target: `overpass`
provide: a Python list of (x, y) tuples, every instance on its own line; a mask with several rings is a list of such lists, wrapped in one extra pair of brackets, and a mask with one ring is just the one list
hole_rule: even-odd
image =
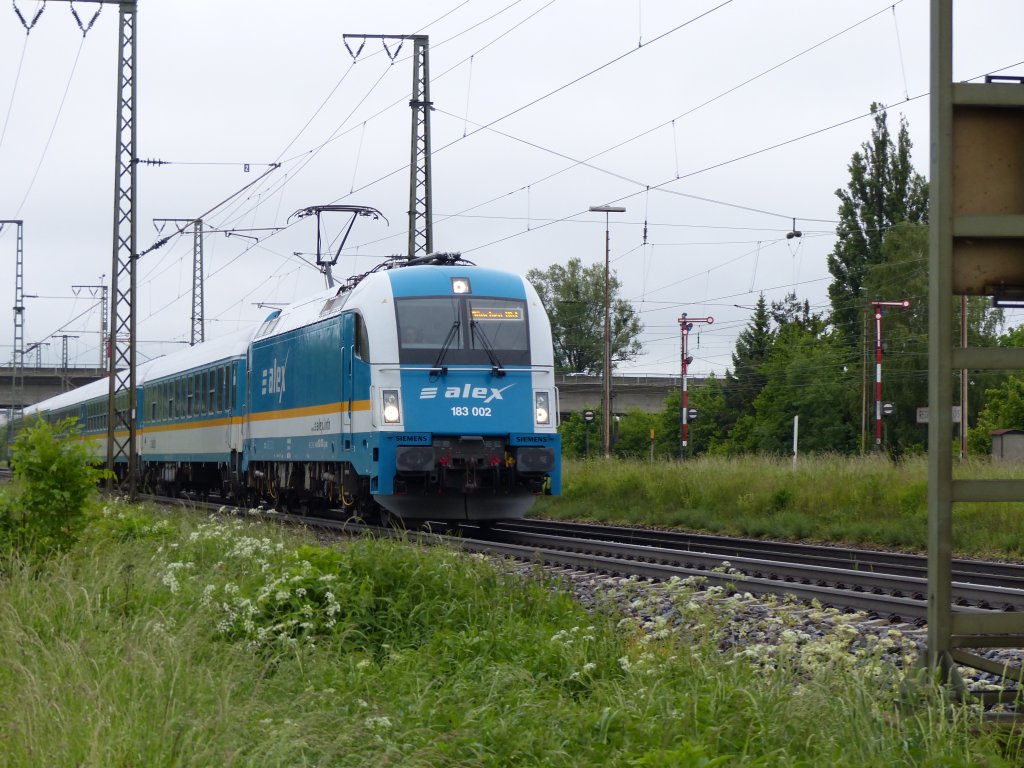
[[(99, 368), (73, 367), (66, 368), (56, 367), (23, 367), (22, 371), (23, 377), (23, 405), (27, 406), (107, 376), (107, 372)], [(12, 367), (2, 367), (0, 371), (0, 412), (5, 412), (12, 406), (13, 398)]]
[[(680, 376), (652, 375), (612, 375), (612, 412), (622, 414), (633, 407), (654, 413), (663, 409), (665, 399), (670, 392), (679, 390), (681, 383)], [(96, 368), (73, 367), (65, 369), (59, 367), (27, 368), (23, 369), (24, 395), (23, 405), (30, 405), (108, 375), (104, 370)], [(602, 399), (602, 378), (598, 376), (558, 374), (556, 380), (560, 395), (560, 413), (566, 414), (590, 408), (599, 409)], [(0, 371), (0, 413), (8, 410), (12, 403), (12, 369), (4, 366)], [(690, 377), (688, 387), (693, 388), (703, 384), (703, 377)]]
[[(663, 411), (665, 399), (671, 391), (680, 391), (682, 377), (662, 375), (613, 375), (611, 384), (612, 404), (612, 413), (621, 414), (632, 408), (650, 412)], [(572, 412), (580, 412), (586, 408), (599, 409), (602, 401), (603, 383), (602, 377), (570, 374), (560, 374), (555, 377), (559, 392), (559, 410), (563, 417)], [(691, 376), (688, 380), (688, 388), (692, 389), (703, 384), (704, 379)]]

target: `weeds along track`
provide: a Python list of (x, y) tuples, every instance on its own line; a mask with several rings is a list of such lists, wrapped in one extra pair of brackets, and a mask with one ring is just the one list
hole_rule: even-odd
[[(927, 558), (917, 555), (828, 546), (771, 542), (653, 530), (535, 520), (497, 524), (492, 527), (429, 525), (419, 530), (382, 529), (355, 521), (273, 512), (272, 517), (283, 522), (303, 524), (336, 535), (404, 535), (423, 544), (444, 541), (467, 551), (510, 557), (541, 564), (615, 576), (631, 576), (658, 581), (696, 577), (706, 586), (719, 586), (731, 592), (786, 596), (841, 609), (863, 611), (882, 620), (923, 625), (927, 617)], [(954, 595), (959, 612), (1024, 611), (1024, 566), (986, 561), (958, 560), (954, 562)], [(219, 511), (224, 505), (151, 497), (149, 501), (190, 506), (198, 510)]]

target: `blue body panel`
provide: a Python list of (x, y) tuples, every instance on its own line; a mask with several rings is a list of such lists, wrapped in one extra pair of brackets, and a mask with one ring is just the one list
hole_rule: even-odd
[(422, 296), (447, 296), (452, 294), (452, 277), (466, 277), (471, 281), (472, 293), (478, 296), (487, 296), (526, 299), (522, 278), (515, 274), (476, 267), (422, 266), (413, 268), (388, 271), (393, 294), (396, 298)]
[(426, 370), (402, 370), (402, 388), (406, 402), (406, 416), (405, 425), (408, 430), (446, 434), (505, 435), (511, 432), (525, 432), (533, 429), (533, 398), (530, 369), (509, 369), (506, 376), (498, 377), (487, 371), (449, 367), (446, 376), (433, 376)]

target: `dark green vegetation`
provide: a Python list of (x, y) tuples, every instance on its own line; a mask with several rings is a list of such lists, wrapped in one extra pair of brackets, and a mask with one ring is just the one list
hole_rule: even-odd
[[(648, 525), (783, 540), (844, 543), (919, 551), (926, 550), (927, 508), (927, 459), (919, 456), (897, 463), (880, 456), (856, 458), (833, 456), (800, 457), (795, 469), (792, 460), (766, 457), (706, 457), (685, 461), (569, 461), (564, 464), (563, 497), (544, 497), (534, 506), (531, 515), (631, 525)], [(961, 554), (1024, 559), (1024, 501), (1013, 504), (958, 504), (954, 519), (954, 545)], [(996, 467), (981, 461), (956, 468), (957, 478), (1021, 477), (1024, 467)]]
[(76, 419), (66, 419), (51, 425), (41, 419), (29, 424), (19, 432), (14, 442), (12, 456), (13, 476), (11, 485), (0, 498), (0, 553), (14, 549), (23, 556), (43, 557), (65, 548), (74, 542), (82, 526), (87, 502), (106, 473), (92, 465), (85, 446), (75, 439), (65, 439), (77, 434)]

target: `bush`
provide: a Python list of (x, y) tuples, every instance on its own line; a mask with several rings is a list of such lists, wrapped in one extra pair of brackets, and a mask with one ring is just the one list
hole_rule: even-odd
[(52, 425), (40, 419), (30, 422), (20, 431), (12, 447), (13, 483), (0, 508), (0, 542), (24, 554), (46, 554), (67, 548), (75, 541), (83, 525), (88, 500), (95, 491), (99, 481), (107, 476), (107, 471), (96, 467), (86, 447), (79, 437), (75, 418), (69, 418)]

